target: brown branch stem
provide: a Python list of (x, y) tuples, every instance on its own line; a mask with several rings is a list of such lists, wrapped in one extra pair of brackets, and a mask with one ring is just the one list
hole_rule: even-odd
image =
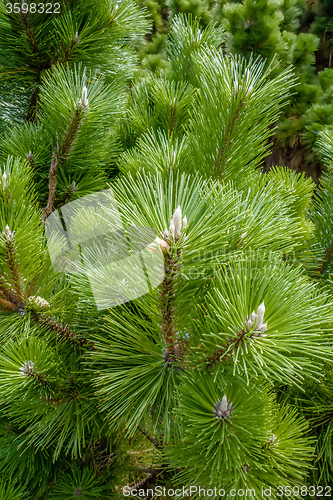
[(54, 150), (52, 154), (51, 164), (49, 172), (49, 186), (48, 201), (46, 206), (43, 212), (42, 218), (43, 222), (44, 222), (48, 215), (53, 212), (53, 207), (55, 199), (56, 188), (57, 184), (57, 172), (59, 163), (57, 154)]
[(159, 450), (161, 450), (163, 449), (163, 445), (160, 443), (154, 438), (149, 435), (143, 428), (139, 427), (138, 427), (141, 433)]
[(50, 330), (58, 334), (59, 334), (67, 339), (76, 339), (77, 337), (78, 336), (67, 327), (62, 325), (53, 319), (35, 311), (32, 311), (32, 315), (35, 321), (40, 324), (47, 327)]
[(49, 173), (49, 191), (47, 204), (43, 211), (42, 220), (44, 222), (49, 214), (53, 212), (56, 197), (57, 177), (57, 172), (60, 164), (63, 166), (69, 158), (70, 153), (74, 146), (79, 129), (83, 121), (86, 109), (86, 107), (78, 105), (77, 103), (74, 115), (72, 118), (68, 128), (65, 133), (61, 148), (57, 142), (57, 148), (53, 151)]
[(13, 234), (11, 237), (5, 237), (5, 242), (7, 249), (8, 260), (12, 281), (12, 285), (14, 290), (16, 294), (16, 303), (20, 308), (19, 302), (24, 302), (24, 294), (22, 288), (22, 279), (19, 272), (16, 256), (16, 252)]
[(240, 344), (244, 345), (244, 338), (247, 332), (243, 330), (238, 331), (240, 332), (234, 332), (237, 334), (233, 338), (229, 339), (224, 347), (219, 348), (215, 353), (205, 359), (210, 367), (220, 361), (227, 361), (231, 355), (230, 348), (232, 345), (234, 349), (237, 349)]
[(177, 321), (174, 312), (174, 305), (176, 286), (177, 272), (179, 268), (180, 254), (180, 249), (173, 250), (172, 246), (170, 251), (165, 250), (164, 254), (165, 262), (165, 276), (160, 288), (161, 310), (162, 321), (160, 325), (166, 346), (168, 361), (172, 361), (179, 354), (177, 351), (177, 341), (176, 337), (177, 325)]

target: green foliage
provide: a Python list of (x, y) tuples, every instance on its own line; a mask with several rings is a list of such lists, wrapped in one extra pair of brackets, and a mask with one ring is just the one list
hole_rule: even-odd
[(67, 473), (63, 473), (60, 478), (49, 497), (55, 500), (76, 500), (76, 498), (81, 497), (91, 500), (112, 498), (110, 490), (112, 488), (103, 487), (102, 482), (99, 478), (91, 474), (90, 469), (76, 470), (74, 469)]
[(0, 487), (0, 496), (1, 500), (15, 500), (28, 499), (26, 491), (24, 491), (24, 489), (20, 487), (15, 487), (15, 485), (14, 484), (9, 482), (4, 484)]
[[(175, 13), (189, 14), (195, 18), (197, 25), (193, 31), (195, 41), (199, 27), (212, 26), (212, 21), (216, 22), (218, 28), (223, 28), (225, 43), (224, 50), (228, 53), (244, 56), (246, 59), (259, 56), (270, 62), (276, 55), (279, 63), (272, 76), (286, 68), (289, 64), (293, 64), (298, 81), (294, 94), (279, 121), (274, 137), (274, 145), (269, 163), (273, 165), (278, 161), (297, 170), (303, 170), (316, 176), (321, 167), (322, 156), (316, 145), (316, 139), (319, 131), (330, 124), (332, 90), (323, 85), (323, 78), (332, 79), (332, 42), (333, 24), (330, 1), (307, 2), (303, 0), (278, 0), (274, 1), (262, 0), (218, 0), (214, 3), (203, 0), (177, 2), (173, 0), (166, 3), (161, 2), (145, 3), (153, 18), (154, 27), (145, 44), (141, 46), (139, 52), (143, 67), (158, 74), (169, 70), (170, 52), (167, 47), (166, 34), (170, 33), (172, 37), (177, 36), (181, 43), (173, 74), (178, 78), (193, 82), (189, 74), (193, 71), (186, 44), (182, 43), (178, 26), (180, 18)], [(196, 51), (194, 43), (190, 52)]]
[[(222, 2), (215, 8), (202, 2), (168, 3), (171, 35), (165, 38), (162, 2), (149, 4), (160, 32), (147, 34), (150, 25), (142, 9), (127, 0), (121, 3), (76, 1), (62, 3), (60, 16), (7, 14), (1, 2), (0, 45), (9, 44), (1, 54), (0, 89), (4, 112), (0, 132), (0, 498), (30, 499), (121, 498), (124, 485), (145, 491), (158, 485), (200, 485), (205, 488), (254, 488), (258, 496), (262, 487), (298, 487), (331, 480), (332, 393), (331, 388), (333, 306), (332, 298), (332, 133), (330, 119), (331, 69), (314, 76), (313, 53), (317, 40), (312, 33), (299, 33), (303, 2)], [(277, 123), (284, 109), (299, 134), (325, 161), (328, 169), (319, 187), (303, 175), (277, 165), (265, 174), (263, 164)], [(143, 76), (136, 65), (135, 49), (141, 46), (144, 33), (167, 60), (163, 69)], [(237, 41), (244, 55), (223, 54), (222, 45), (226, 37), (228, 52)], [(227, 34), (210, 20), (223, 12)], [(202, 20), (174, 13), (179, 9), (200, 13)], [(295, 62), (299, 91), (289, 63)], [(95, 207), (87, 195), (99, 193)], [(284, 140), (292, 131), (284, 121)], [(274, 57), (278, 45), (282, 62)], [(243, 26), (252, 15), (253, 25)]]
[[(246, 388), (236, 384), (234, 378), (227, 378), (216, 383), (212, 376), (186, 377), (181, 388), (181, 400), (179, 415), (184, 431), (184, 436), (180, 447), (169, 447), (168, 452), (174, 465), (180, 467), (185, 449), (188, 457), (186, 465), (176, 476), (176, 482), (183, 485), (204, 484), (213, 489), (226, 489), (234, 485), (239, 489), (253, 489), (258, 492), (267, 487), (279, 483), (282, 487), (293, 483), (291, 479), (298, 481), (302, 476), (302, 470), (306, 465), (305, 456), (311, 457), (311, 440), (307, 435), (307, 424), (296, 416), (294, 411), (276, 405), (272, 396), (268, 394), (266, 387), (262, 386), (250, 394)], [(221, 394), (228, 394), (228, 400), (233, 402), (233, 411), (222, 425), (212, 411)], [(205, 456), (205, 464), (200, 461), (201, 455)], [(268, 469), (270, 478), (266, 477)], [(289, 453), (292, 447), (294, 453)]]
[[(6, 4), (15, 4), (1, 0), (0, 5), (0, 43), (7, 48), (0, 54), (0, 86), (3, 98), (1, 102), (2, 128), (8, 122), (9, 126), (22, 121), (23, 116), (34, 120), (38, 103), (39, 86), (46, 71), (54, 66), (68, 63), (72, 68), (74, 63), (80, 62), (86, 67), (94, 71), (103, 72), (107, 80), (123, 80), (132, 77), (135, 70), (136, 57), (132, 46), (143, 37), (149, 27), (145, 12), (129, 0), (118, 4), (111, 0), (94, 1), (89, 3), (76, 0), (66, 1), (60, 0), (60, 15), (50, 15), (46, 13), (25, 14), (7, 13)], [(10, 116), (6, 110), (9, 106), (11, 109)], [(21, 85), (16, 84), (19, 76)]]
[(179, 15), (173, 20), (172, 29), (167, 46), (167, 51), (171, 67), (171, 71), (172, 79), (179, 80), (188, 81), (194, 85), (196, 81), (196, 71), (197, 67), (193, 63), (200, 55), (204, 55), (206, 49), (220, 48), (224, 40), (224, 36), (222, 27), (215, 26), (212, 22), (204, 29), (200, 29), (200, 25), (198, 21), (190, 16), (183, 16)]

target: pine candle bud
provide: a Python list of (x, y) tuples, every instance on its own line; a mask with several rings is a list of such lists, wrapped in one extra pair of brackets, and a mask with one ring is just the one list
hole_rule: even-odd
[(172, 219), (170, 223), (170, 230), (171, 234), (175, 237), (175, 225), (173, 219)]
[(255, 331), (251, 334), (251, 336), (256, 337), (262, 337), (264, 333), (267, 329), (267, 323), (263, 323), (264, 316), (265, 310), (264, 302), (258, 307), (257, 314), (253, 311), (250, 316), (246, 318), (245, 324), (245, 328), (246, 332), (250, 332), (255, 327)]
[(228, 403), (227, 397), (225, 394), (222, 399), (223, 400), (218, 400), (213, 408), (215, 417), (220, 420), (222, 421), (226, 418), (232, 413), (233, 405), (232, 403)]
[(269, 440), (269, 444), (273, 444), (277, 438), (277, 436), (273, 434)]
[(224, 395), (220, 404), (220, 408), (221, 412), (223, 412), (227, 411), (228, 404), (227, 397), (228, 396)]
[[(169, 238), (172, 233), (174, 240), (178, 240), (181, 234), (182, 229), (185, 229), (187, 226), (187, 219), (186, 215), (182, 220), (182, 211), (180, 206), (178, 206), (174, 213), (169, 226), (170, 232), (167, 230), (164, 231), (164, 238), (165, 240), (169, 239)], [(186, 237), (184, 235), (183, 241), (185, 241)]]
[(87, 92), (87, 88), (85, 85), (82, 90), (82, 103), (83, 107), (87, 107), (88, 105)]
[(31, 162), (33, 159), (33, 155), (31, 151), (31, 149), (27, 155), (26, 153), (26, 157), (29, 162)]
[(259, 329), (260, 329), (263, 323), (263, 321), (265, 310), (264, 302), (261, 302), (263, 303), (259, 305), (257, 312), (257, 319), (256, 328)]
[(7, 188), (6, 187), (6, 184), (7, 176), (5, 172), (4, 172), (2, 176), (2, 181), (3, 189)]
[(33, 306), (34, 306), (39, 309), (46, 309), (50, 308), (50, 305), (48, 301), (47, 301), (43, 298), (39, 296), (32, 296), (27, 300), (27, 304)]
[(2, 235), (6, 240), (11, 241), (14, 234), (14, 233), (10, 231), (8, 224), (5, 226), (5, 230), (2, 233)]
[(20, 369), (21, 373), (24, 375), (28, 376), (32, 374), (34, 369), (34, 364), (30, 359), (29, 361), (25, 361), (22, 365)]
[(174, 213), (173, 217), (172, 221), (173, 220), (175, 231), (175, 236), (178, 237), (180, 236), (182, 221), (182, 213), (181, 208), (182, 207), (178, 206)]

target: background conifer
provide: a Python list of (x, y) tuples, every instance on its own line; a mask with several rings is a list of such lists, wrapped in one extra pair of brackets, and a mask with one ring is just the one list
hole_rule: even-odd
[[(237, 54), (232, 45), (245, 43), (234, 21), (235, 6), (222, 6), (236, 28), (226, 33), (207, 16), (203, 22), (187, 14), (175, 14), (179, 6), (170, 3), (169, 35), (163, 40), (166, 63), (162, 71), (143, 73), (139, 53), (151, 28), (148, 11), (129, 1), (60, 1), (60, 14), (36, 13), (10, 2), (1, 1), (0, 44), (1, 139), (0, 143), (0, 493), (4, 499), (92, 499), (123, 498), (124, 485), (149, 497), (156, 486), (170, 488), (198, 486), (208, 489), (254, 488), (260, 497), (262, 487), (272, 487), (272, 499), (293, 488), (306, 498), (319, 493), (318, 485), (332, 486), (331, 438), (332, 434), (331, 388), (333, 311), (331, 274), (332, 260), (331, 194), (332, 190), (332, 134), (329, 126), (319, 131), (315, 146), (327, 169), (318, 186), (308, 177), (280, 165), (264, 171), (277, 124), (293, 107), (301, 68), (311, 73), (312, 51), (303, 49), (316, 35), (301, 36), (294, 18), (301, 17), (302, 3), (272, 4), (269, 16), (284, 48), (292, 39), (301, 64), (276, 56), (269, 32), (266, 52)], [(258, 17), (264, 28), (269, 22)], [(246, 3), (237, 7), (242, 14)]]

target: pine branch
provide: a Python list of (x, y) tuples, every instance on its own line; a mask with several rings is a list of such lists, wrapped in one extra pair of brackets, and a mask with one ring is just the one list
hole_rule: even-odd
[(42, 65), (45, 65), (45, 56), (40, 52), (38, 44), (38, 41), (34, 32), (31, 25), (29, 15), (27, 11), (27, 13), (23, 13), (22, 9), (20, 12), (20, 17), (22, 21), (23, 27), (24, 25), (26, 35), (29, 43), (34, 55), (36, 55), (40, 63), (40, 66), (36, 66), (35, 69), (39, 71), (41, 69)]
[(84, 119), (85, 114), (89, 103), (78, 102), (75, 109), (74, 115), (71, 120), (69, 127), (65, 133), (63, 142), (61, 146), (57, 143), (57, 148), (53, 151), (49, 173), (49, 188), (48, 201), (46, 206), (44, 209), (42, 217), (43, 222), (45, 221), (48, 215), (52, 213), (56, 197), (57, 173), (60, 164), (63, 166), (67, 161), (76, 141), (79, 129)]
[[(158, 470), (153, 470), (147, 478), (145, 478), (134, 485), (131, 489), (131, 491), (140, 489), (144, 490), (145, 489), (154, 489), (156, 485), (156, 481), (155, 481), (158, 474)], [(147, 496), (146, 498), (151, 498), (151, 496)]]
[[(44, 222), (48, 215), (52, 213), (55, 199), (55, 195), (57, 183), (57, 173), (59, 162), (58, 157), (56, 151), (53, 151), (52, 156), (50, 169), (49, 174), (49, 188), (48, 201), (46, 206), (43, 211), (42, 220)], [(58, 144), (57, 147), (58, 150)]]
[[(27, 115), (27, 121), (32, 122), (36, 122), (37, 120), (37, 110), (39, 94), (39, 88), (38, 84), (37, 84), (31, 97), (29, 108)], [(32, 163), (31, 160), (30, 163)]]
[(156, 439), (150, 436), (143, 428), (139, 427), (138, 428), (143, 435), (159, 450), (162, 450), (163, 448), (163, 444), (159, 443)]
[(15, 312), (17, 310), (15, 305), (10, 301), (5, 298), (4, 299), (4, 295), (2, 291), (0, 291), (0, 295), (2, 295), (2, 299), (0, 296), (0, 306), (6, 311), (11, 311)]
[(176, 113), (178, 107), (176, 102), (170, 104), (171, 112), (171, 116), (170, 133), (170, 137), (172, 134), (174, 129)]
[[(57, 61), (60, 62), (61, 64), (65, 64), (70, 58), (74, 52), (77, 45), (78, 45), (79, 41), (78, 32), (77, 32), (69, 47), (65, 48), (63, 56), (63, 58), (61, 61)], [(62, 49), (64, 48), (63, 44), (60, 40), (60, 45)]]
[[(31, 48), (34, 55), (38, 60), (38, 64), (34, 65), (30, 62), (29, 64), (32, 68), (39, 73), (42, 69), (50, 69), (53, 62), (49, 60), (45, 60), (45, 56), (40, 52), (39, 47), (38, 40), (31, 24), (30, 19), (29, 12), (24, 13), (21, 9), (20, 16), (25, 32), (28, 42)], [(37, 118), (37, 109), (40, 90), (39, 89), (40, 79), (38, 74), (36, 86), (31, 97), (30, 103), (27, 115), (27, 121), (36, 122)]]
[(36, 322), (40, 323), (41, 325), (45, 326), (50, 330), (54, 332), (59, 334), (67, 339), (74, 339), (78, 336), (67, 327), (62, 325), (51, 318), (44, 315), (44, 314), (36, 312), (37, 311), (32, 311), (32, 315)]
[[(164, 479), (168, 478), (168, 479), (174, 476), (174, 472), (180, 472), (181, 469), (178, 469), (175, 471), (170, 470), (170, 463), (163, 462), (156, 470), (151, 470), (149, 476), (138, 482), (131, 488), (132, 492), (134, 489), (139, 490), (139, 489), (146, 490), (154, 490), (156, 486), (156, 482), (158, 477), (165, 475)], [(150, 493), (144, 498), (152, 498), (152, 495)]]
[[(24, 310), (24, 294), (22, 288), (22, 279), (19, 272), (17, 261), (16, 251), (14, 239), (14, 233), (10, 231), (10, 230), (7, 224), (5, 229), (2, 233), (3, 238), (4, 238), (7, 251), (7, 256), (11, 277), (12, 284), (9, 284), (4, 277), (0, 277), (0, 286), (2, 285), (1, 295), (3, 296), (2, 305), (6, 306), (6, 310), (14, 310), (18, 311), (23, 308)], [(8, 304), (9, 301), (11, 305)]]
[(213, 170), (213, 176), (215, 173), (216, 177), (218, 177), (220, 173), (221, 169), (221, 165), (223, 164), (225, 152), (227, 146), (230, 133), (233, 129), (235, 123), (245, 103), (245, 100), (242, 100), (231, 122), (231, 124), (229, 120), (227, 131), (221, 152), (220, 151), (220, 146), (218, 146), (217, 156), (214, 163)]
[(172, 219), (170, 223), (170, 231), (165, 230), (164, 235), (164, 241), (157, 237), (157, 240), (161, 245), (164, 256), (165, 275), (159, 291), (161, 303), (161, 314), (162, 318), (160, 326), (166, 345), (166, 349), (165, 362), (171, 365), (180, 358), (183, 358), (184, 354), (183, 346), (177, 337), (177, 321), (174, 309), (178, 272), (180, 265), (182, 246), (186, 239), (186, 237), (183, 231), (187, 225), (187, 220), (186, 216), (182, 219), (182, 214), (180, 205), (175, 211)]
[(165, 276), (160, 288), (161, 308), (162, 321), (161, 322), (161, 328), (167, 347), (167, 352), (171, 358), (176, 355), (175, 351), (177, 324), (176, 318), (174, 314), (174, 305), (177, 274), (179, 268), (180, 250), (178, 247), (176, 250), (172, 249), (171, 252), (165, 252)]
[(49, 385), (47, 381), (46, 379), (45, 381), (45, 374), (40, 374), (36, 372), (35, 371), (35, 366), (33, 362), (31, 361), (26, 361), (21, 368), (21, 373), (32, 379), (45, 386), (45, 387)]
[(23, 301), (19, 301), (18, 297), (13, 291), (9, 283), (2, 277), (0, 277), (0, 293), (1, 297), (0, 303), (5, 311), (20, 312), (24, 310), (25, 304)]
[(224, 347), (220, 348), (216, 351), (210, 356), (205, 358), (205, 360), (208, 364), (209, 368), (213, 366), (217, 363), (223, 361), (221, 362), (226, 362), (230, 358), (231, 354), (231, 349), (233, 346), (236, 351), (240, 344), (243, 349), (244, 347), (244, 338), (247, 331), (241, 331), (231, 339), (229, 339)]

